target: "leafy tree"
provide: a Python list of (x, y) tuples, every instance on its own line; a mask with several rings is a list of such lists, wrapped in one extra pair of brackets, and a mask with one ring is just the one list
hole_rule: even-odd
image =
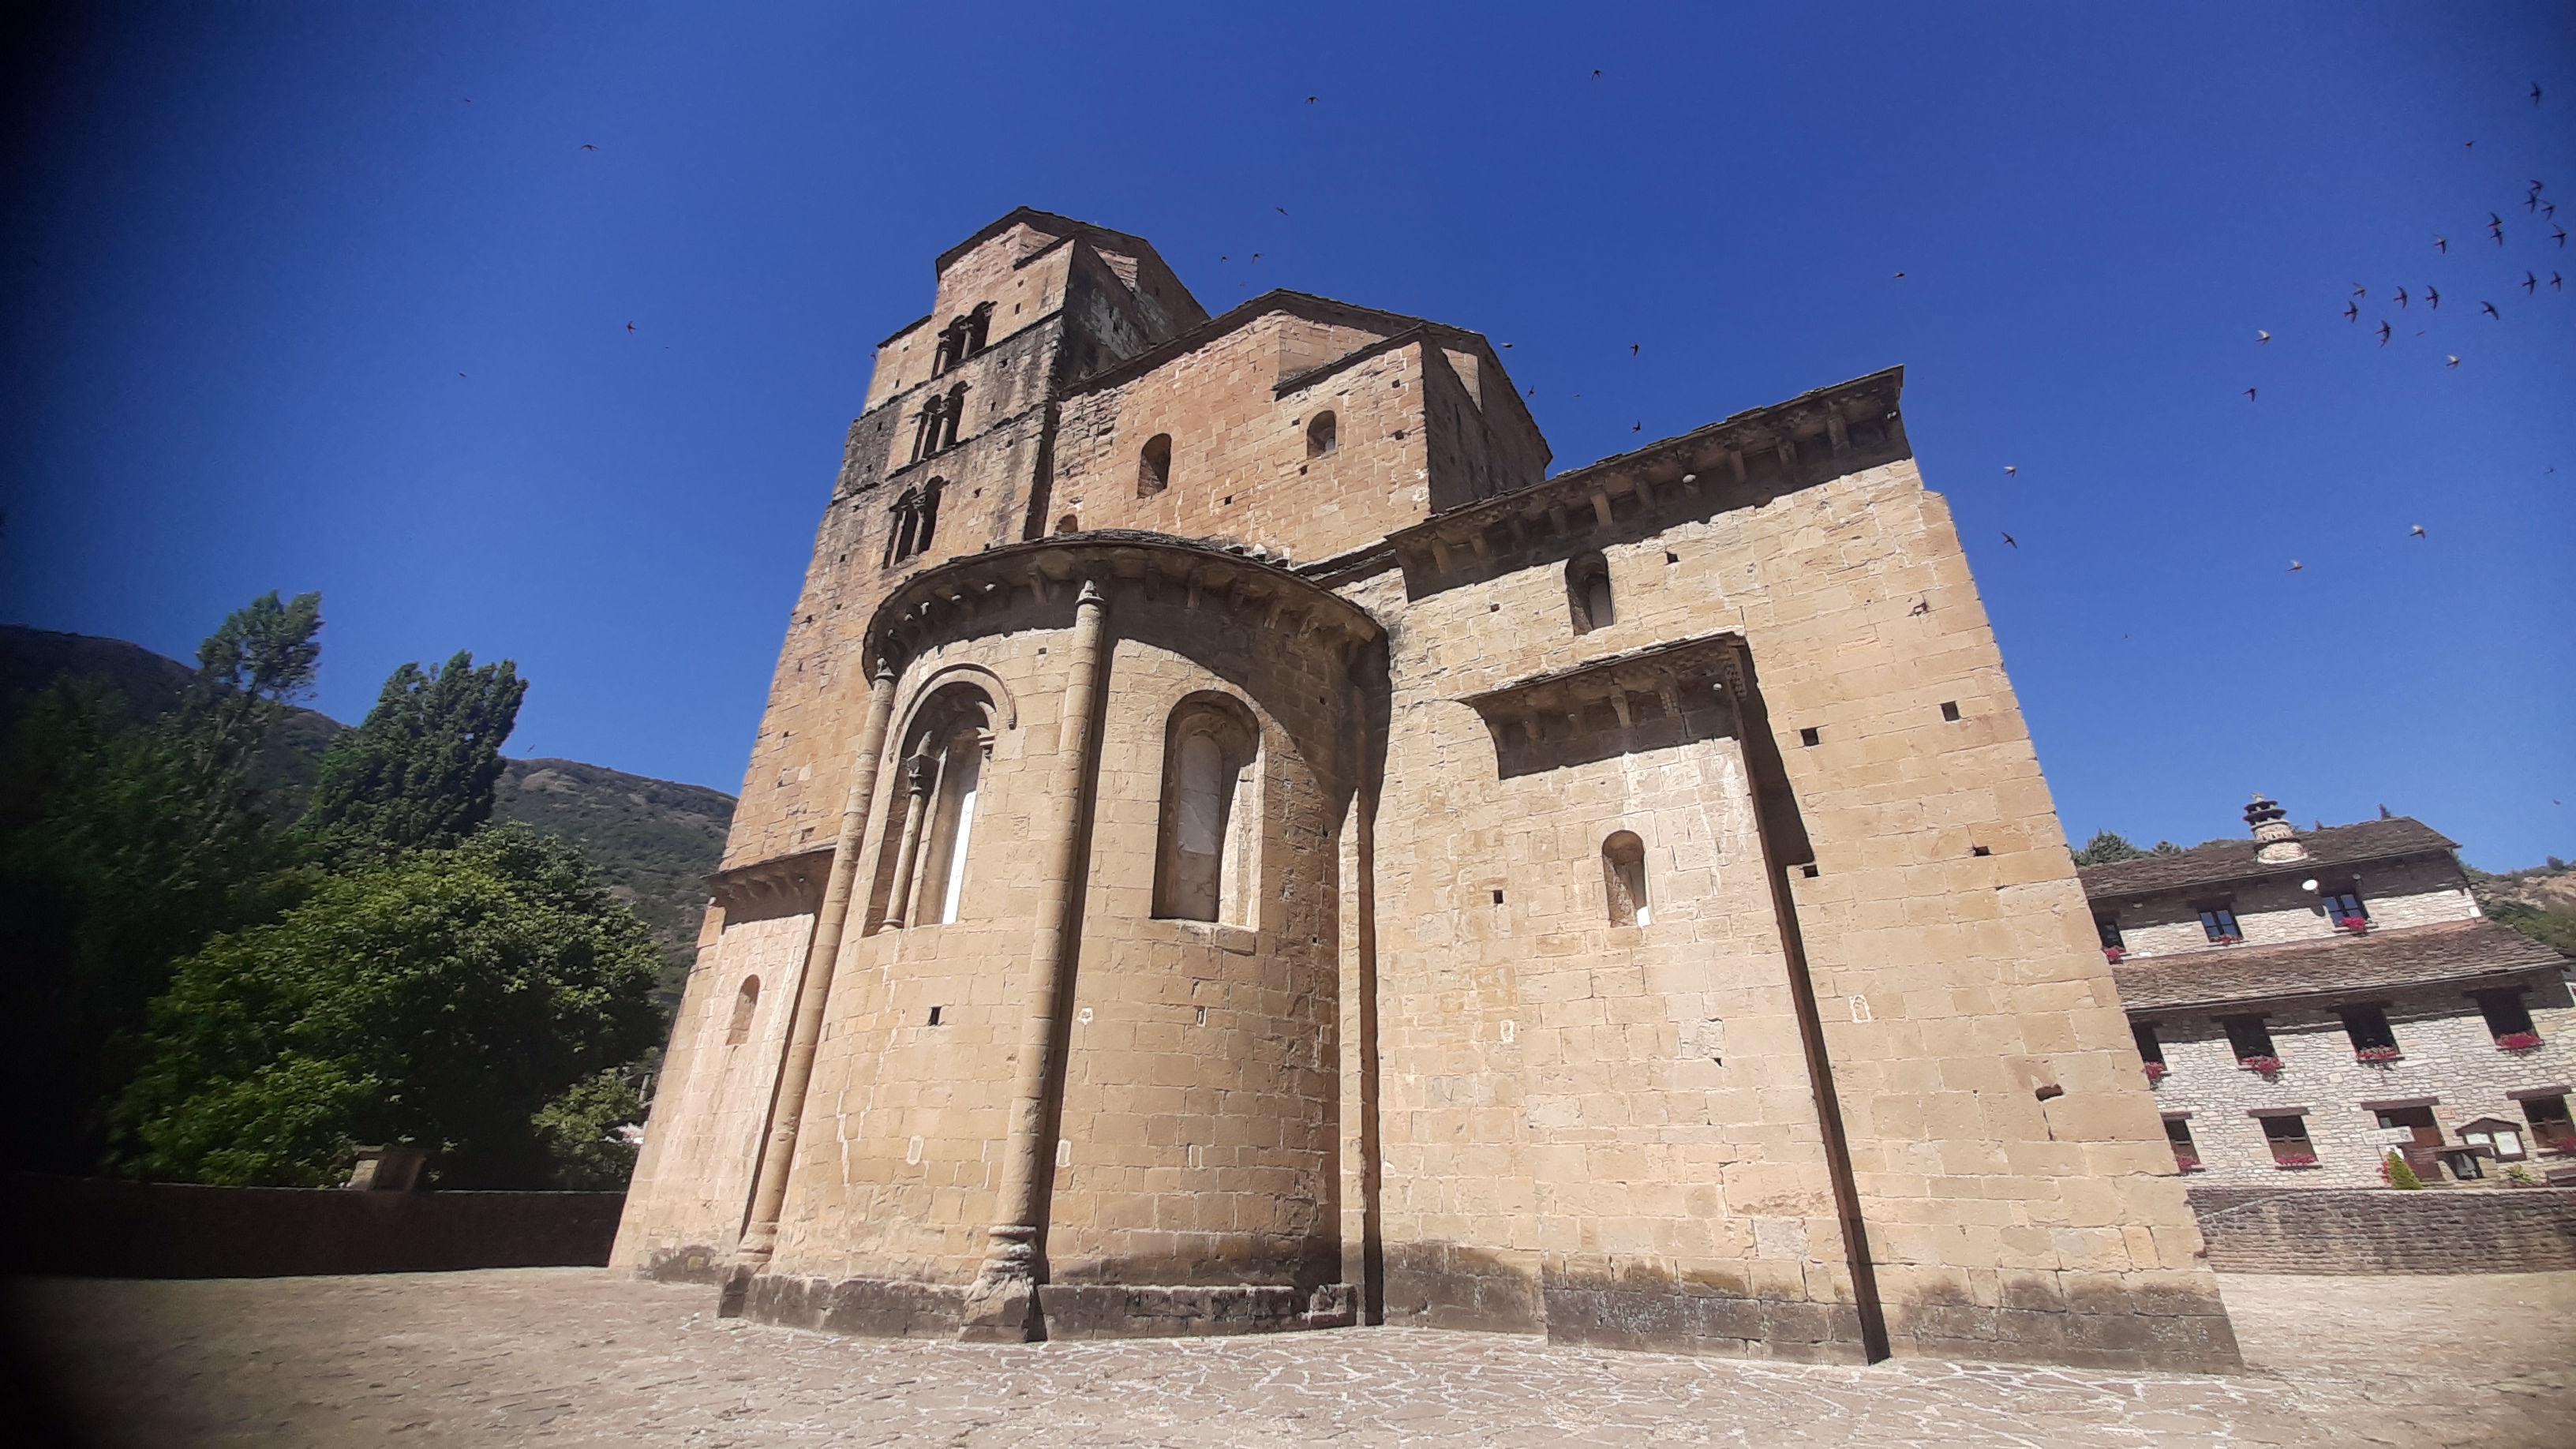
[(454, 1187), (531, 1187), (599, 1164), (550, 1160), (578, 1115), (603, 1111), (595, 1078), (654, 1044), (661, 1022), (650, 1000), (657, 958), (646, 927), (601, 888), (576, 850), (511, 825), (484, 831), (457, 848), (420, 850), (391, 865), (333, 879), (277, 922), (220, 937), (178, 965), (169, 992), (152, 1004), (147, 1063), (125, 1096), (119, 1116), (139, 1148), (132, 1165), (141, 1176), (228, 1184), (323, 1185), (338, 1181), (358, 1144), (407, 1143), (435, 1150), (441, 1179)]
[(2080, 866), (2102, 865), (2120, 861), (2144, 858), (2150, 853), (2139, 849), (2117, 833), (2105, 830), (2097, 833), (2083, 850), (2074, 852), (2075, 863)]
[(627, 1072), (610, 1069), (577, 1084), (538, 1113), (534, 1122), (554, 1165), (551, 1185), (573, 1190), (615, 1191), (626, 1188), (636, 1163), (647, 1105)]
[(495, 785), (504, 768), (501, 754), (527, 687), (510, 660), (476, 669), (470, 653), (460, 652), (434, 674), (408, 662), (392, 673), (363, 725), (335, 739), (325, 754), (302, 829), (328, 857), (354, 863), (385, 860), (412, 849), (451, 847), (479, 828), (492, 813)]
[(48, 1169), (78, 1171), (95, 1167), (106, 1140), (98, 1108), (121, 1091), (132, 1064), (130, 1037), (144, 1025), (146, 1005), (167, 985), (170, 963), (218, 933), (272, 916), (306, 884), (251, 773), (262, 745), (294, 697), (309, 688), (318, 658), (319, 595), (307, 594), (283, 605), (272, 592), (230, 616), (199, 650), (200, 668), (171, 713), (145, 726), (126, 723), (124, 705), (112, 692), (71, 682), (56, 685), (23, 711), (10, 740), (4, 840), (0, 840), (0, 940), (10, 949), (5, 1004), (22, 1033), (10, 1060), (25, 1139), (21, 1160)]

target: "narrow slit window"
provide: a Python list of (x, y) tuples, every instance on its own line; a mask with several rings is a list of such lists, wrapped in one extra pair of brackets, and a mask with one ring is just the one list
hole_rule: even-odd
[(727, 1031), (726, 1041), (727, 1045), (739, 1045), (748, 1042), (760, 991), (760, 980), (756, 975), (745, 978), (738, 989)]
[(1306, 454), (1309, 459), (1320, 458), (1335, 451), (1338, 444), (1338, 426), (1335, 414), (1329, 410), (1317, 414), (1306, 427)]
[(1138, 497), (1146, 497), (1160, 493), (1169, 487), (1172, 455), (1172, 440), (1168, 434), (1156, 434), (1141, 449), (1138, 477)]
[(1609, 627), (1616, 619), (1615, 601), (1605, 558), (1598, 553), (1581, 556), (1568, 562), (1566, 577), (1569, 604), (1574, 631), (1582, 634)]
[(1254, 924), (1259, 841), (1258, 776), (1259, 732), (1242, 706), (1223, 696), (1204, 696), (1182, 703), (1167, 726), (1164, 790), (1158, 843), (1156, 916), (1163, 918), (1247, 925)]
[(1615, 926), (1650, 926), (1652, 914), (1643, 842), (1635, 833), (1622, 830), (1606, 838), (1601, 851), (1609, 923)]

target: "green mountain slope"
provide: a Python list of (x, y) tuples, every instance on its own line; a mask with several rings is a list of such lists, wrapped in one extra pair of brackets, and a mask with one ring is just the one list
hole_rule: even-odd
[[(566, 759), (510, 759), (496, 790), (495, 819), (518, 822), (580, 846), (618, 896), (638, 911), (664, 948), (664, 1004), (673, 1004), (690, 963), (707, 898), (704, 877), (719, 861), (736, 799), (715, 789), (657, 780)], [(0, 624), (0, 724), (13, 717), (26, 698), (64, 677), (95, 679), (122, 694), (133, 719), (152, 719), (175, 705), (191, 673), (190, 667), (127, 641)], [(272, 738), (258, 776), (263, 787), (278, 791), (291, 815), (316, 777), (322, 751), (346, 726), (316, 711), (298, 709)]]

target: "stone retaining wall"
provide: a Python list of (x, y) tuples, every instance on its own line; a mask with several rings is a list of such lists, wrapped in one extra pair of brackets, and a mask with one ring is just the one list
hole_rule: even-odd
[(2576, 1190), (2282, 1190), (2206, 1187), (2188, 1192), (2207, 1244), (2209, 1265), (2220, 1272), (2303, 1274), (2446, 1274), (2576, 1270)]
[(433, 1271), (532, 1266), (605, 1266), (613, 1243), (625, 1194), (601, 1192), (373, 1192), (321, 1189), (236, 1188), (23, 1175), (10, 1180), (6, 1270), (27, 1275), (152, 1278), (260, 1277)]

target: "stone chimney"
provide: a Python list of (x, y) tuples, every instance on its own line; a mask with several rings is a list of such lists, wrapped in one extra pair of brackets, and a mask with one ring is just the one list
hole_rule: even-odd
[(2276, 803), (2257, 792), (2243, 814), (2259, 845), (2255, 856), (2259, 862), (2266, 864), (2286, 864), (2308, 859), (2309, 852), (2286, 819), (2286, 812)]

